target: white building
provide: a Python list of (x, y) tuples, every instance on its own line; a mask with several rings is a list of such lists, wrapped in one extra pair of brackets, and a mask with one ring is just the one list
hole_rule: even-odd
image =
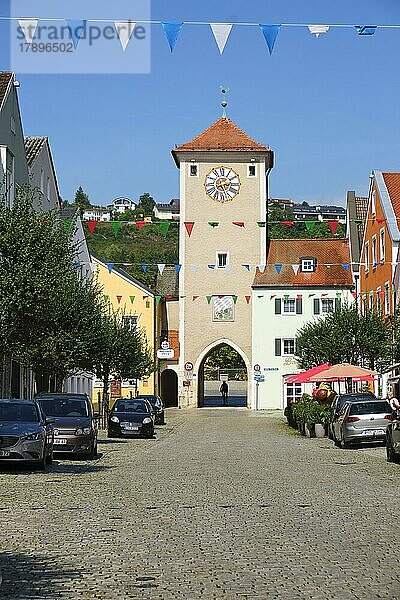
[(178, 221), (180, 218), (180, 203), (179, 199), (173, 199), (167, 204), (155, 204), (153, 211), (155, 218), (162, 220), (173, 220)]
[(27, 161), (29, 170), (30, 184), (32, 188), (40, 190), (41, 194), (37, 197), (35, 196), (36, 209), (47, 211), (60, 208), (60, 195), (51, 151), (48, 138), (43, 136), (30, 136), (25, 138), (25, 148)]
[(349, 246), (347, 239), (283, 239), (270, 241), (266, 268), (263, 272), (257, 271), (253, 286), (252, 302), (253, 306), (253, 340), (252, 357), (255, 374), (259, 372), (261, 376), (259, 383), (254, 386), (252, 406), (256, 409), (281, 409), (286, 406), (288, 397), (298, 399), (305, 390), (303, 386), (283, 385), (283, 376), (301, 371), (296, 360), (296, 334), (301, 327), (314, 319), (338, 309), (342, 303), (350, 303), (354, 301), (352, 293), (353, 282), (351, 270)]
[(113, 200), (112, 204), (108, 205), (107, 208), (112, 211), (120, 213), (124, 213), (127, 210), (135, 210), (137, 205), (134, 201), (128, 198), (124, 197), (120, 197)]
[(107, 208), (97, 207), (90, 207), (92, 208), (84, 209), (82, 217), (84, 221), (91, 220), (99, 221), (104, 222), (111, 222), (111, 210)]

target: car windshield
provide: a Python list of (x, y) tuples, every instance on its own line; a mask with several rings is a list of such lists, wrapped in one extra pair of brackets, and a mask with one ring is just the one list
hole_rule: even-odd
[(159, 407), (161, 406), (161, 402), (158, 396), (140, 396), (137, 398), (144, 398), (150, 402), (153, 406)]
[(113, 410), (115, 412), (148, 412), (148, 408), (146, 402), (143, 400), (120, 400), (115, 403)]
[(343, 406), (345, 402), (351, 402), (370, 401), (375, 399), (376, 397), (372, 394), (358, 394), (356, 395), (343, 395), (339, 396), (338, 403), (338, 407), (339, 407)]
[(364, 403), (360, 403), (352, 404), (350, 408), (350, 415), (355, 415), (378, 414), (387, 414), (391, 412), (390, 405), (386, 402), (366, 402)]
[(34, 404), (24, 404), (15, 402), (3, 403), (0, 402), (0, 421), (7, 422), (17, 422), (36, 423), (40, 421), (39, 416), (37, 408)]
[(83, 399), (59, 397), (53, 397), (51, 398), (39, 398), (38, 401), (40, 404), (44, 413), (48, 416), (55, 417), (88, 417), (88, 411), (87, 402)]

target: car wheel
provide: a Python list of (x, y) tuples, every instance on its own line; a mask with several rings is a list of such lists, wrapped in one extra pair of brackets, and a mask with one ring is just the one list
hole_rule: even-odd
[(97, 441), (98, 440), (94, 441), (90, 451), (87, 456), (88, 459), (91, 460), (95, 459), (97, 455)]
[(386, 447), (387, 461), (393, 463), (400, 463), (400, 456), (395, 453), (390, 439), (388, 437), (386, 440)]
[(47, 455), (46, 459), (46, 463), (49, 465), (51, 465), (53, 461), (53, 450), (51, 450), (51, 452)]
[(37, 466), (38, 470), (43, 471), (47, 470), (46, 469), (46, 461), (47, 463), (46, 456), (46, 447), (44, 450), (42, 459), (38, 461)]

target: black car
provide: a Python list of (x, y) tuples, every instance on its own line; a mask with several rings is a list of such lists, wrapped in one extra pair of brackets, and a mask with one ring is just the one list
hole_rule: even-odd
[(93, 459), (97, 456), (97, 436), (98, 430), (96, 416), (93, 412), (92, 404), (87, 394), (60, 393), (47, 393), (38, 395), (37, 401), (45, 415), (48, 417), (53, 417), (55, 421), (54, 428), (54, 452), (67, 453), (84, 458)]
[(340, 394), (335, 397), (331, 406), (331, 415), (330, 420), (328, 424), (328, 437), (333, 440), (335, 440), (334, 428), (333, 426), (337, 419), (342, 408), (346, 402), (360, 402), (364, 401), (379, 400), (372, 392), (360, 392), (358, 393), (350, 393)]
[(152, 406), (155, 413), (155, 424), (159, 424), (164, 425), (165, 423), (165, 418), (164, 405), (160, 396), (154, 395), (145, 395), (141, 394), (136, 398), (141, 398), (145, 399), (150, 402)]
[(146, 437), (150, 438), (154, 436), (154, 414), (151, 405), (146, 399), (135, 398), (133, 399), (118, 399), (114, 404), (110, 413), (108, 423), (108, 437), (115, 437), (138, 436)]
[(0, 399), (0, 462), (25, 463), (34, 463), (44, 470), (47, 463), (51, 463), (53, 456), (53, 419), (46, 419), (39, 406), (36, 402), (30, 400), (8, 399)]

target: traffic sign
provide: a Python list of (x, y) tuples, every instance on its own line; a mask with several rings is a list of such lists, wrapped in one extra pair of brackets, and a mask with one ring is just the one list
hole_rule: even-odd
[(254, 371), (259, 371), (257, 372), (261, 371), (261, 366), (259, 364), (255, 364), (254, 367)]
[(164, 340), (161, 344), (161, 348), (165, 350), (169, 349), (170, 345), (169, 347), (169, 342), (166, 340)]
[(174, 357), (174, 349), (170, 348), (166, 349), (158, 349), (157, 352), (157, 357), (160, 359), (173, 359)]
[(194, 367), (193, 363), (189, 361), (187, 362), (186, 362), (184, 367), (186, 371), (192, 371)]

